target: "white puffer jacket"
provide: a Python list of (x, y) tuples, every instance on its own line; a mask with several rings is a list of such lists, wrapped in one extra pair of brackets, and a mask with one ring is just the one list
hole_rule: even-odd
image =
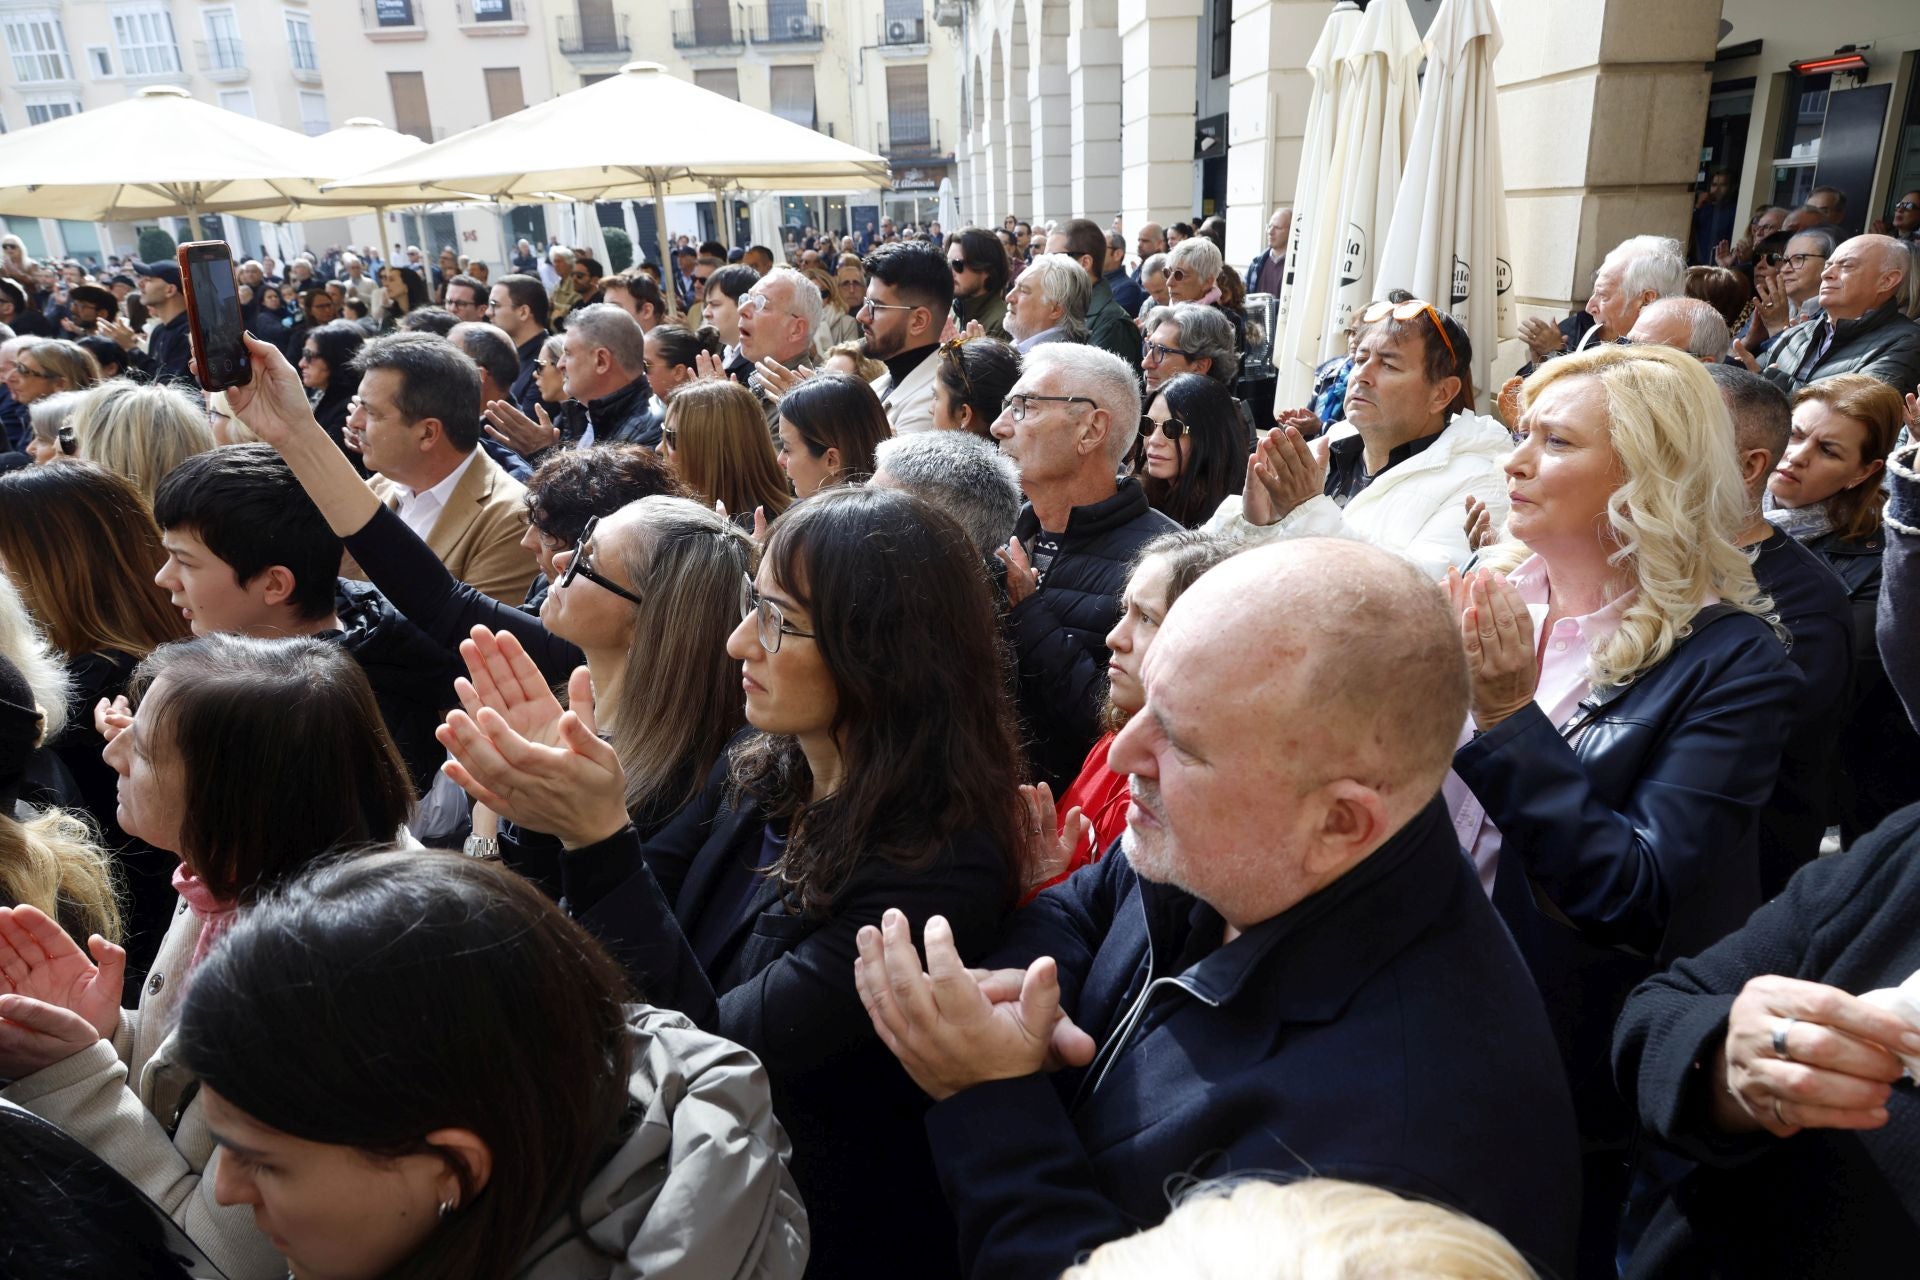
[[(1342, 509), (1327, 496), (1315, 496), (1268, 527), (1247, 522), (1239, 495), (1228, 496), (1206, 528), (1253, 543), (1277, 538), (1340, 537), (1366, 541), (1410, 558), (1438, 581), (1451, 568), (1465, 565), (1471, 554), (1465, 537), (1465, 500), (1470, 494), (1488, 505), (1494, 527), (1503, 525), (1509, 508), (1502, 462), (1514, 447), (1508, 429), (1491, 416), (1458, 413), (1431, 446), (1380, 474)], [(1354, 433), (1351, 425), (1341, 424), (1334, 436)]]

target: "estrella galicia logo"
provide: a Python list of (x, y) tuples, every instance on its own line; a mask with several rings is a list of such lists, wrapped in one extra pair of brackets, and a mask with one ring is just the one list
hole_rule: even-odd
[(1512, 271), (1510, 263), (1504, 259), (1496, 259), (1496, 289), (1497, 295), (1505, 295), (1512, 289)]
[(1470, 295), (1471, 269), (1466, 261), (1455, 255), (1452, 260), (1452, 275), (1450, 297), (1450, 307), (1456, 307), (1467, 300)]
[(1345, 288), (1359, 282), (1366, 259), (1366, 234), (1357, 224), (1348, 223), (1342, 245), (1339, 286)]

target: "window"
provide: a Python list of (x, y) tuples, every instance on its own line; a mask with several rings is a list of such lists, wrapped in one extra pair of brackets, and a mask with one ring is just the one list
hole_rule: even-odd
[(520, 68), (516, 66), (503, 68), (484, 68), (483, 73), (490, 115), (490, 119), (498, 119), (521, 110), (525, 105)]
[(75, 77), (59, 17), (49, 14), (12, 16), (4, 24), (4, 37), (11, 52), (15, 78), (22, 83), (71, 80)]
[(377, 24), (381, 27), (412, 26), (418, 25), (414, 9), (414, 0), (375, 0), (374, 6)]
[(740, 98), (737, 71), (734, 67), (711, 69), (695, 69), (694, 74), (694, 82), (697, 86), (736, 101)]
[(922, 0), (886, 0), (884, 7), (883, 26), (884, 43), (890, 45), (923, 43), (925, 39), (925, 24)]
[(888, 66), (887, 71), (887, 85), (889, 124), (889, 145), (894, 148), (932, 145), (931, 124), (928, 102), (927, 68), (925, 64), (903, 66)]
[(311, 26), (307, 15), (288, 12), (283, 15), (293, 69), (304, 71), (318, 71), (317, 54), (313, 43)]
[(1230, 59), (1232, 12), (1233, 6), (1230, 0), (1212, 0), (1210, 74), (1215, 78), (1228, 76), (1230, 69)]
[(211, 9), (203, 12), (203, 20), (207, 38), (207, 57), (204, 65), (207, 70), (239, 70), (245, 68), (244, 49), (238, 30), (234, 11), (230, 9)]
[(86, 50), (87, 60), (91, 75), (97, 78), (112, 78), (114, 74), (110, 52), (106, 46), (88, 46)]
[(301, 91), (298, 96), (301, 114), (302, 129), (308, 136), (316, 136), (329, 130), (329, 119), (325, 95), (319, 92), (309, 91)]
[(1771, 200), (1790, 209), (1802, 204), (1815, 183), (1814, 170), (1818, 163), (1832, 76), (1825, 74), (1808, 76), (1789, 75), (1787, 94), (1782, 111), (1773, 164), (1774, 189)]
[(771, 66), (771, 109), (773, 114), (811, 129), (816, 126), (816, 110), (813, 69), (811, 65)]
[(29, 103), (25, 106), (29, 125), (41, 124), (56, 119), (64, 118), (77, 114), (79, 110), (78, 104), (71, 101)]
[(141, 9), (116, 12), (113, 16), (113, 24), (122, 66), (130, 77), (179, 73), (181, 66), (170, 13), (163, 9)]
[(475, 22), (503, 21), (511, 21), (513, 16), (510, 0), (472, 0), (472, 17)]
[(434, 139), (422, 71), (388, 72), (389, 87), (394, 109), (396, 131), (411, 134), (430, 144)]
[(218, 103), (221, 108), (250, 117), (256, 116), (252, 90), (244, 89), (223, 90), (218, 93)]

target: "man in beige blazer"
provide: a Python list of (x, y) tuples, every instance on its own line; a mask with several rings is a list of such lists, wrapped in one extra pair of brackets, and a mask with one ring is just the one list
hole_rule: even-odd
[[(375, 474), (370, 483), (377, 494), (428, 544), (452, 575), (504, 604), (522, 604), (539, 567), (522, 542), (526, 527), (525, 489), (478, 447), (481, 399), (481, 374), (471, 359), (444, 339), (424, 333), (401, 333), (369, 341), (357, 359), (363, 371), (360, 394), (366, 424), (361, 434), (363, 460)], [(350, 560), (343, 567), (344, 576), (364, 576)]]

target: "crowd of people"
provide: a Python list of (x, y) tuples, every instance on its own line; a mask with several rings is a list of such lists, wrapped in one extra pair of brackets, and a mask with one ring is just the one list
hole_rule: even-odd
[(278, 1277), (1425, 1275), (1469, 1278), (1877, 1274), (1920, 1238), (1911, 1069), (1920, 1069), (1920, 612), (1920, 193), (1902, 198), (1887, 229), (1848, 234), (1844, 202), (1761, 210), (1736, 238), (1720, 184), (1703, 196), (1691, 241), (1637, 235), (1607, 252), (1581, 312), (1525, 325), (1526, 363), (1497, 389), (1473, 385), (1475, 335), (1435, 304), (1394, 291), (1360, 312), (1306, 405), (1272, 405), (1264, 304), (1287, 280), (1290, 212), (1276, 209), (1245, 272), (1227, 262), (1219, 217), (1123, 232), (1090, 220), (793, 232), (774, 250), (677, 240), (667, 260), (610, 273), (590, 251), (518, 242), (505, 269), (412, 247), (237, 263), (252, 380), (202, 396), (173, 263), (42, 264), (0, 245), (0, 1095), (12, 1254), (131, 1274), (162, 1245), (125, 1183), (232, 1280)]

